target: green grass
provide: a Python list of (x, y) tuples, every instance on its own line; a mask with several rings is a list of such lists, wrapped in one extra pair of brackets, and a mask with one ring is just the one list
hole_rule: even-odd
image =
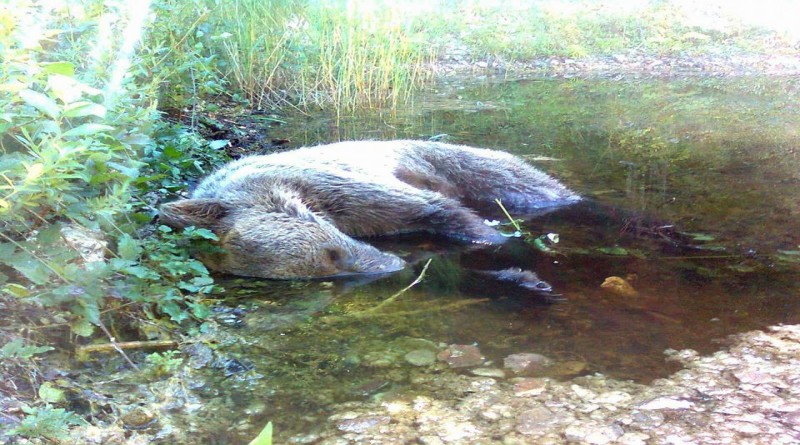
[[(279, 107), (353, 109), (359, 107), (394, 106), (408, 98), (411, 91), (430, 75), (430, 62), (437, 58), (448, 59), (455, 49), (469, 60), (494, 58), (520, 62), (541, 57), (579, 57), (624, 54), (653, 56), (793, 52), (799, 36), (785, 25), (767, 26), (748, 17), (756, 12), (773, 11), (772, 19), (780, 18), (780, 1), (769, 0), (751, 11), (716, 0), (686, 6), (676, 0), (657, 0), (619, 3), (588, 0), (544, 0), (522, 1), (470, 0), (434, 0), (411, 7), (406, 3), (386, 0), (194, 0), (186, 2), (165, 1), (155, 4), (159, 14), (151, 33), (167, 37), (152, 41), (156, 48), (165, 46), (172, 49), (161, 61), (171, 68), (163, 72), (177, 77), (164, 76), (157, 65), (151, 70), (172, 86), (165, 99), (186, 100), (186, 91), (204, 93), (224, 84), (229, 93), (240, 94), (258, 108)], [(188, 72), (172, 59), (186, 62), (190, 56), (196, 60)], [(213, 83), (213, 72), (219, 80)]]
[(320, 2), (232, 0), (215, 10), (210, 22), (216, 42), (224, 61), (219, 65), (223, 76), (252, 103), (259, 108), (270, 106), (295, 106), (303, 108), (332, 105), (335, 109), (349, 109), (359, 105), (393, 105), (405, 99), (424, 74), (424, 66), (432, 54), (422, 35), (412, 29), (411, 23), (390, 6), (392, 2), (372, 8), (373, 2), (341, 1)]

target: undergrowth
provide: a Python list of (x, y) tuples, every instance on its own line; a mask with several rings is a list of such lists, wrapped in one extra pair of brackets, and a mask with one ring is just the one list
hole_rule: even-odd
[[(206, 61), (182, 50), (177, 40), (157, 40), (172, 47), (136, 53), (139, 35), (149, 22), (149, 11), (123, 2), (71, 1), (55, 6), (30, 1), (16, 0), (0, 9), (0, 111), (0, 303), (3, 325), (0, 331), (1, 393), (27, 400), (20, 410), (4, 419), (16, 427), (0, 434), (0, 441), (11, 434), (57, 440), (81, 419), (65, 410), (65, 401), (44, 390), (51, 384), (37, 368), (37, 358), (54, 347), (64, 350), (98, 335), (113, 341), (112, 332), (137, 332), (132, 320), (151, 319), (166, 331), (192, 320), (202, 321), (208, 313), (205, 299), (217, 289), (205, 266), (189, 256), (186, 246), (215, 240), (213, 233), (200, 229), (177, 233), (164, 226), (152, 227), (158, 201), (185, 188), (188, 178), (204, 174), (211, 165), (224, 161), (223, 141), (204, 141), (187, 130), (160, 121), (157, 99), (171, 93), (164, 89), (165, 78), (189, 84), (183, 89), (176, 89), (171, 103), (183, 106), (202, 93), (214, 92), (213, 84), (201, 92), (196, 85), (207, 68)], [(171, 29), (162, 28), (149, 34), (147, 42), (178, 34), (179, 22)], [(146, 69), (159, 64), (159, 56), (171, 64), (161, 64), (155, 77)]]

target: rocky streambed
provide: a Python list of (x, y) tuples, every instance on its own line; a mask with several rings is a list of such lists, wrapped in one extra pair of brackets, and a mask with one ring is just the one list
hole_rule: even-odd
[(365, 402), (350, 402), (336, 406), (324, 432), (291, 437), (287, 443), (352, 444), (554, 444), (565, 443), (612, 444), (800, 444), (800, 325), (773, 327), (766, 332), (756, 331), (733, 336), (729, 347), (710, 356), (700, 356), (692, 350), (666, 351), (666, 359), (681, 361), (686, 368), (668, 377), (645, 385), (612, 379), (599, 374), (578, 377), (564, 381), (526, 376), (525, 368), (487, 369), (484, 363), (476, 372), (461, 373), (450, 370), (418, 374), (404, 393)]

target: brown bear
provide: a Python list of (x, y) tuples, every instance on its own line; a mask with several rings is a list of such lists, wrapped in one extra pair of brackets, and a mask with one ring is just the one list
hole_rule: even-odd
[(435, 142), (401, 140), (344, 142), (261, 156), (245, 157), (224, 166), (203, 180), (189, 198), (161, 206), (160, 217), (163, 223), (176, 228), (191, 226), (209, 228), (217, 234), (224, 253), (200, 257), (212, 269), (237, 275), (281, 279), (328, 277), (358, 273), (390, 272), (404, 268), (404, 260), (352, 238), (425, 231), (475, 243), (498, 244), (507, 239), (487, 225), (472, 209), (496, 207), (495, 199), (501, 199), (508, 211), (525, 212), (577, 202), (580, 198), (553, 178), (526, 164), (522, 159), (503, 152)]

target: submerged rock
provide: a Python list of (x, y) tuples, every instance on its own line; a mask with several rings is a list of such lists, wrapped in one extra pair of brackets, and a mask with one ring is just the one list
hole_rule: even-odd
[(548, 380), (540, 378), (525, 378), (515, 382), (513, 389), (515, 395), (520, 397), (533, 396), (539, 395), (546, 390)]
[(355, 433), (363, 433), (378, 426), (388, 424), (391, 420), (391, 418), (387, 416), (366, 416), (350, 419), (346, 419), (338, 422), (337, 427), (340, 431)]
[(532, 374), (542, 370), (553, 364), (553, 361), (549, 358), (543, 355), (535, 353), (519, 353), (507, 356), (504, 360), (504, 367), (516, 374)]
[(505, 373), (502, 369), (492, 368), (486, 368), (480, 367), (482, 368), (475, 368), (470, 371), (473, 375), (485, 377), (499, 378), (501, 379), (506, 377)]
[(446, 362), (451, 368), (471, 367), (481, 365), (485, 360), (479, 348), (473, 345), (458, 345), (454, 344), (440, 352), (437, 356), (438, 360)]
[(614, 295), (630, 298), (637, 297), (639, 292), (625, 279), (617, 276), (611, 276), (606, 278), (600, 286), (605, 291)]
[(428, 349), (416, 349), (404, 355), (405, 361), (415, 366), (429, 366), (435, 363), (437, 356), (434, 352)]

